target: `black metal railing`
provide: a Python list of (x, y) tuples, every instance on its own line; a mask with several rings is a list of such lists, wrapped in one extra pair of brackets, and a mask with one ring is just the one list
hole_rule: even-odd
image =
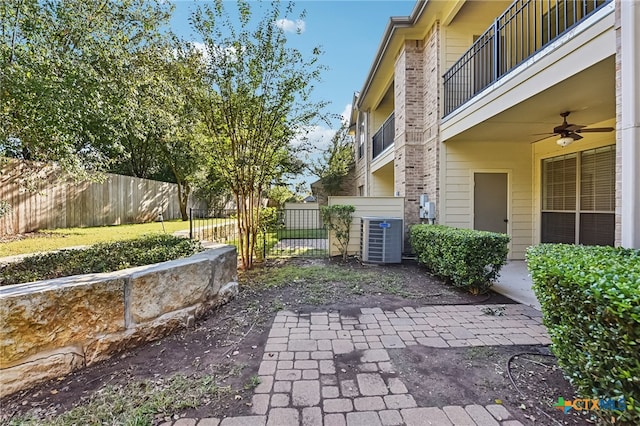
[(372, 142), (373, 146), (372, 155), (372, 159), (374, 159), (383, 152), (383, 151), (394, 143), (395, 131), (395, 116), (393, 112), (385, 121), (378, 131), (373, 135)]
[(329, 255), (328, 233), (322, 221), (320, 210), (316, 208), (306, 209), (285, 208), (277, 212), (277, 221), (265, 229), (263, 240), (265, 257), (325, 257)]
[[(256, 249), (258, 257), (324, 257), (329, 255), (328, 236), (327, 231), (321, 219), (320, 210), (316, 208), (309, 209), (283, 209), (275, 212), (275, 217), (262, 227), (257, 240)], [(190, 221), (189, 238), (204, 241), (228, 244), (237, 246), (239, 241), (237, 212), (233, 210), (226, 210), (212, 217), (207, 210), (190, 209), (189, 214)]]
[(189, 235), (190, 239), (194, 239), (219, 243), (235, 244), (238, 238), (237, 213), (235, 210), (224, 210), (215, 215), (211, 215), (207, 209), (195, 209), (191, 208), (189, 211), (189, 219), (190, 223), (189, 230)]
[(443, 76), (444, 94), (444, 113), (445, 117), (479, 93), (489, 85), (517, 67), (534, 54), (612, 0), (515, 0), (500, 17), (495, 20), (491, 27), (487, 29)]

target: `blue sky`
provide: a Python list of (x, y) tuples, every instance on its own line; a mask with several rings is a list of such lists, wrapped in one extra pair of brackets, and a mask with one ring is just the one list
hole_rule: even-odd
[[(378, 1), (313, 1), (296, 1), (295, 13), (289, 19), (295, 21), (303, 9), (307, 12), (303, 23), (297, 25), (305, 27), (301, 35), (293, 32), (287, 34), (289, 43), (303, 52), (310, 52), (316, 46), (321, 46), (325, 53), (321, 59), (322, 63), (329, 68), (323, 75), (322, 81), (316, 85), (315, 100), (330, 101), (328, 113), (341, 114), (350, 106), (354, 92), (361, 89), (384, 31), (391, 16), (408, 16), (416, 2), (412, 0)], [(172, 31), (188, 40), (199, 41), (193, 33), (188, 21), (191, 11), (201, 2), (185, 1), (175, 1), (175, 10), (171, 23)], [(319, 148), (326, 146), (335, 129), (340, 125), (337, 119), (331, 128), (320, 125), (311, 132), (311, 140)], [(236, 11), (235, 1), (225, 1), (225, 8), (230, 11)], [(310, 183), (316, 179), (309, 175), (295, 181), (305, 180)], [(296, 23), (291, 21), (291, 27), (295, 27)]]

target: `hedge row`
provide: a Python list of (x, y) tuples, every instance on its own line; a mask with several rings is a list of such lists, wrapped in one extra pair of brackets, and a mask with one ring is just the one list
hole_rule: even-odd
[(80, 250), (65, 250), (27, 257), (20, 262), (0, 266), (0, 286), (89, 273), (110, 272), (136, 266), (147, 265), (189, 256), (202, 250), (200, 243), (186, 239), (163, 234), (156, 234), (130, 240), (108, 243), (102, 243)]
[(627, 409), (620, 414), (617, 424), (640, 425), (640, 250), (635, 250), (605, 247), (542, 244), (528, 249), (527, 256), (528, 266), (532, 276), (534, 290), (542, 307), (544, 323), (548, 330), (553, 343), (552, 349), (565, 373), (581, 396), (585, 398), (625, 398)]
[(455, 228), (439, 225), (416, 225), (410, 228), (410, 241), (420, 263), (425, 265), (431, 272), (450, 281), (453, 285), (467, 290), (474, 294), (479, 294), (487, 292), (491, 285), (493, 280), (498, 277), (500, 268), (505, 264), (508, 251), (509, 236), (505, 234)]

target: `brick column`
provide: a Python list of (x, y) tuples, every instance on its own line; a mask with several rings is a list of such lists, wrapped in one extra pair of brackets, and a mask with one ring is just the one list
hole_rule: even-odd
[[(405, 42), (404, 48), (398, 57), (395, 66), (394, 92), (395, 118), (394, 162), (395, 194), (405, 199), (405, 210), (404, 219), (406, 232), (409, 225), (419, 223), (419, 195), (424, 192), (423, 178), (423, 152), (424, 148), (422, 139), (424, 118), (424, 61), (422, 41), (410, 40)], [(405, 250), (409, 248), (405, 240)]]
[(437, 21), (425, 39), (424, 52), (424, 61), (425, 65), (423, 91), (425, 114), (424, 112), (423, 137), (424, 144), (423, 153), (424, 157), (423, 168), (423, 192), (429, 195), (430, 201), (434, 201), (436, 205), (436, 221), (439, 222), (440, 202), (439, 174), (440, 166), (440, 145), (439, 128), (441, 117), (440, 101), (441, 79), (442, 71), (440, 67), (439, 51), (440, 47), (439, 39), (440, 31)]

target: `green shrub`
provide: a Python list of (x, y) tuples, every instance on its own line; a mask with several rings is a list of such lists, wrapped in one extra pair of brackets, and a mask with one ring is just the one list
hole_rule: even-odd
[(337, 243), (333, 243), (338, 249), (344, 260), (347, 258), (351, 224), (353, 220), (353, 214), (356, 208), (352, 205), (333, 205), (331, 206), (321, 206), (321, 216), (324, 224), (329, 231), (334, 233)]
[(587, 398), (625, 398), (627, 407), (616, 424), (640, 424), (640, 319), (640, 250), (600, 247), (544, 244), (529, 248), (527, 255), (528, 266), (532, 276), (533, 288), (542, 307), (544, 321), (553, 343), (552, 349), (561, 367), (581, 396)]
[(439, 225), (415, 225), (410, 228), (410, 238), (411, 244), (418, 257), (418, 261), (435, 274), (450, 281), (453, 285), (467, 290), (474, 294), (486, 293), (492, 284), (492, 280), (498, 277), (500, 268), (505, 264), (508, 251), (509, 236), (505, 234), (455, 228)]
[(109, 272), (123, 269), (166, 261), (188, 256), (202, 250), (200, 243), (186, 239), (163, 234), (154, 234), (136, 239), (109, 243), (100, 243), (85, 249), (77, 250), (66, 250), (27, 257), (20, 262), (8, 264), (0, 267), (0, 286), (89, 273)]

